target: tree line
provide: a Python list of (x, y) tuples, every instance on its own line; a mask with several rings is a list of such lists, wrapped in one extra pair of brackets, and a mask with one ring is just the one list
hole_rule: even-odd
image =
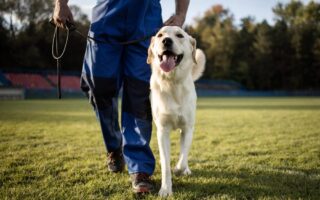
[[(261, 90), (320, 90), (320, 4), (314, 1), (304, 4), (300, 1), (292, 1), (286, 4), (279, 3), (273, 7), (274, 23), (270, 24), (266, 21), (256, 22), (253, 17), (242, 18), (240, 25), (236, 25), (232, 13), (220, 5), (216, 5), (207, 10), (202, 17), (196, 19), (194, 24), (186, 27), (187, 32), (196, 38), (199, 46), (205, 51), (207, 58), (207, 64), (204, 78), (212, 79), (235, 80), (250, 89)], [(55, 63), (51, 56), (51, 47), (53, 28), (48, 22), (53, 10), (53, 1), (39, 0), (3, 0), (0, 4), (0, 56), (0, 69), (16, 68), (55, 69)], [(86, 40), (76, 34), (71, 34), (70, 42), (63, 60), (63, 69), (80, 71), (86, 44)], [(86, 15), (76, 6), (71, 6), (78, 30), (84, 34), (88, 31), (89, 21)]]
[(256, 23), (252, 17), (243, 18), (240, 25), (235, 25), (232, 13), (220, 5), (215, 5), (206, 12), (202, 18), (196, 20), (196, 24), (192, 26), (187, 27), (188, 32), (197, 38), (198, 44), (205, 52), (207, 57), (207, 67), (204, 75), (206, 78), (221, 79), (229, 79), (237, 81), (250, 89), (268, 90), (272, 89), (297, 90), (320, 90), (320, 4), (311, 0), (306, 6), (300, 1), (292, 1), (286, 4), (279, 3), (273, 8), (274, 18), (274, 24), (270, 24), (266, 21)]

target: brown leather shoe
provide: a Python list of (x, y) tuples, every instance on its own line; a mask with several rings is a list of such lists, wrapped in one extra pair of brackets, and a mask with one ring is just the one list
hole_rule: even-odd
[(131, 177), (133, 192), (137, 194), (148, 193), (152, 191), (153, 191), (154, 187), (149, 175), (145, 173), (135, 173), (130, 175)]
[(122, 150), (118, 150), (116, 151), (107, 153), (107, 162), (108, 170), (115, 173), (124, 171), (125, 162), (124, 161)]

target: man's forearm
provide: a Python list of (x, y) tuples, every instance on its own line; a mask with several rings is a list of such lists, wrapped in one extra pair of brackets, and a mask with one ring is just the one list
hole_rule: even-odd
[(186, 17), (187, 12), (190, 0), (176, 0), (176, 15), (180, 15), (181, 16)]
[(58, 3), (61, 4), (67, 4), (68, 2), (68, 0), (55, 0), (55, 3), (58, 4)]

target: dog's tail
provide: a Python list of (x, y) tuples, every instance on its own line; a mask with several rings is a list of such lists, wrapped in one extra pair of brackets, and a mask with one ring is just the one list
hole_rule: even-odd
[(205, 69), (205, 65), (206, 59), (205, 55), (202, 50), (198, 49), (196, 49), (195, 57), (196, 63), (193, 67), (192, 72), (192, 77), (194, 81), (195, 81), (201, 77)]

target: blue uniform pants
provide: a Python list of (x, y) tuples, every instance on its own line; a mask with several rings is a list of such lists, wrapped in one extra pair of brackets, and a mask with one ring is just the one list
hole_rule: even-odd
[[(129, 173), (144, 172), (150, 175), (153, 173), (155, 166), (155, 160), (149, 144), (151, 138), (152, 126), (151, 106), (149, 100), (149, 81), (151, 74), (150, 66), (146, 63), (147, 55), (147, 50), (150, 43), (150, 39), (129, 45), (122, 45), (118, 42), (135, 40), (156, 33), (162, 23), (160, 0), (98, 0), (97, 5), (93, 8), (92, 15), (92, 20), (89, 35), (100, 41), (108, 41), (101, 43), (88, 40), (83, 66), (81, 81), (82, 90), (86, 93), (93, 106), (100, 125), (107, 151), (110, 152), (123, 148), (124, 157), (127, 165)], [(118, 120), (118, 96), (120, 88), (123, 88), (121, 115), (121, 129)]]

